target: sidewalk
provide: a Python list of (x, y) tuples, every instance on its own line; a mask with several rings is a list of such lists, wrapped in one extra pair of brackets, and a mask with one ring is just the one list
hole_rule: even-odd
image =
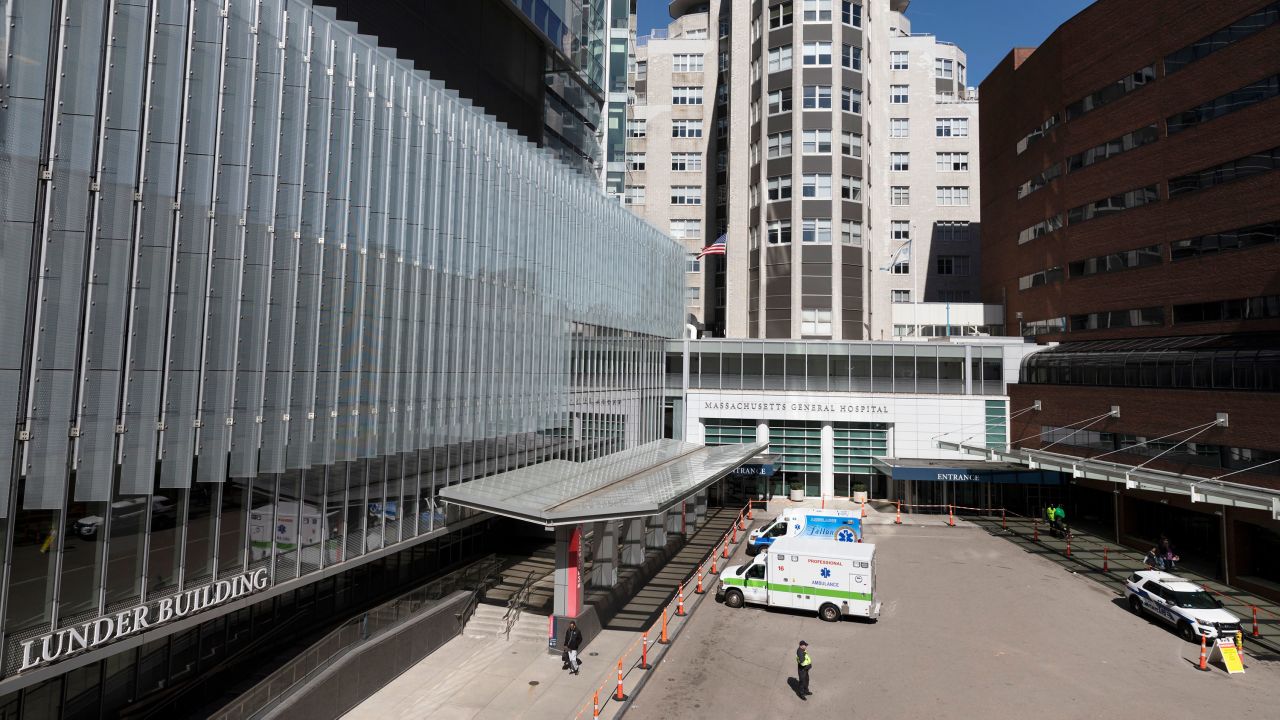
[[(1030, 518), (1007, 516), (1002, 523), (1001, 516), (966, 517), (967, 523), (977, 525), (996, 535), (1002, 534), (1028, 552), (1041, 555), (1079, 574), (1088, 576), (1123, 596), (1125, 579), (1134, 571), (1146, 569), (1142, 554), (1091, 533), (1071, 528), (1071, 557), (1066, 557), (1067, 539), (1051, 537), (1043, 523), (1038, 526), (1038, 541), (1036, 523)], [(1175, 574), (1216, 592), (1229, 611), (1241, 618), (1246, 653), (1260, 660), (1280, 660), (1280, 604), (1180, 567)], [(1253, 607), (1257, 607), (1260, 637), (1252, 636)], [(1107, 571), (1103, 572), (1105, 547)]]
[[(693, 576), (684, 596), (686, 612), (692, 613), (704, 598), (713, 596), (716, 580), (704, 566), (704, 596), (694, 594), (697, 566), (723, 538), (737, 516), (737, 509), (709, 509), (704, 523), (643, 589), (605, 623), (602, 631), (582, 651), (582, 674), (574, 676), (561, 669), (561, 657), (548, 653), (545, 640), (455, 638), (380, 690), (345, 716), (351, 720), (430, 717), (449, 720), (514, 719), (540, 720), (591, 717), (593, 696), (598, 690), (602, 717), (616, 717), (623, 704), (609, 699), (617, 686), (618, 659), (623, 658), (624, 687), (628, 695), (647, 672), (639, 668), (641, 632), (651, 626), (649, 664), (656, 664), (667, 647), (657, 644), (662, 610), (671, 603), (667, 633), (674, 638), (688, 618), (674, 618), (674, 599), (679, 582)], [(746, 534), (740, 530), (729, 561), (718, 557), (717, 566), (737, 562), (732, 553), (741, 553)]]

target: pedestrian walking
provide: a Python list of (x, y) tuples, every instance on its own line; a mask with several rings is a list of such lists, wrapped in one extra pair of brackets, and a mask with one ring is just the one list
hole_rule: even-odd
[(1175, 572), (1176, 568), (1176, 564), (1181, 558), (1176, 554), (1167, 536), (1161, 535), (1157, 550), (1157, 556), (1165, 562), (1163, 569), (1169, 572)]
[(1051, 536), (1057, 536), (1054, 512), (1054, 507), (1051, 503), (1045, 506), (1045, 512), (1047, 520), (1048, 529)]
[(813, 694), (809, 689), (809, 684), (810, 672), (812, 661), (807, 649), (808, 645), (806, 641), (801, 640), (796, 651), (797, 673), (797, 693), (801, 699), (806, 699), (806, 696)]
[(582, 642), (582, 635), (577, 626), (575, 621), (570, 621), (564, 640), (564, 646), (568, 654), (567, 666), (571, 673), (577, 675), (581, 664), (578, 658), (578, 652)]
[(1066, 536), (1067, 532), (1065, 520), (1066, 516), (1065, 511), (1060, 502), (1053, 510), (1055, 523), (1056, 523), (1059, 536), (1064, 537)]

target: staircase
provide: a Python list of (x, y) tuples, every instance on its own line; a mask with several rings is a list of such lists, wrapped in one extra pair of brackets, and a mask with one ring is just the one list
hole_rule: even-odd
[(476, 639), (509, 639), (511, 642), (546, 642), (548, 623), (547, 616), (534, 614), (526, 611), (521, 613), (517, 622), (512, 626), (509, 638), (506, 634), (506, 622), (507, 608), (490, 604), (480, 603), (464, 628), (463, 633), (465, 637)]

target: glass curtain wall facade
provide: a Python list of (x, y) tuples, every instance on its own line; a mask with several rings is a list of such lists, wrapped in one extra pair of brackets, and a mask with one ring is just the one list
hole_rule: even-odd
[[(22, 686), (21, 670), (68, 658), (68, 649), (23, 654), (23, 643), (112, 613), (262, 570), (267, 594), (306, 584), (308, 575), (442, 534), (467, 514), (435, 502), (440, 486), (552, 458), (583, 459), (661, 437), (663, 340), (680, 334), (681, 248), (601, 194), (596, 182), (575, 173), (322, 8), (297, 0), (159, 0), (141, 5), (105, 0), (7, 0), (7, 47), (0, 61), (0, 283), (6, 303), (0, 313), (0, 409), (0, 551), (7, 569), (2, 592), (4, 693)], [(132, 632), (162, 638), (162, 625)]]

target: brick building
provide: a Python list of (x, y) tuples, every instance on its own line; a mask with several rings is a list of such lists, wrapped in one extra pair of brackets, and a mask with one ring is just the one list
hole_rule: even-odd
[(980, 86), (983, 301), (1005, 305), (1006, 331), (1056, 345), (1027, 357), (1018, 384), (1010, 387), (1011, 438), (1032, 457), (1077, 469), (1070, 499), (1076, 519), (1100, 525), (1136, 547), (1168, 534), (1187, 560), (1251, 590), (1280, 598), (1280, 411), (1280, 177), (1280, 3), (1260, 0), (1190, 1), (1153, 13), (1149, 4), (1100, 0), (1058, 28), (1037, 48), (1015, 48)]

